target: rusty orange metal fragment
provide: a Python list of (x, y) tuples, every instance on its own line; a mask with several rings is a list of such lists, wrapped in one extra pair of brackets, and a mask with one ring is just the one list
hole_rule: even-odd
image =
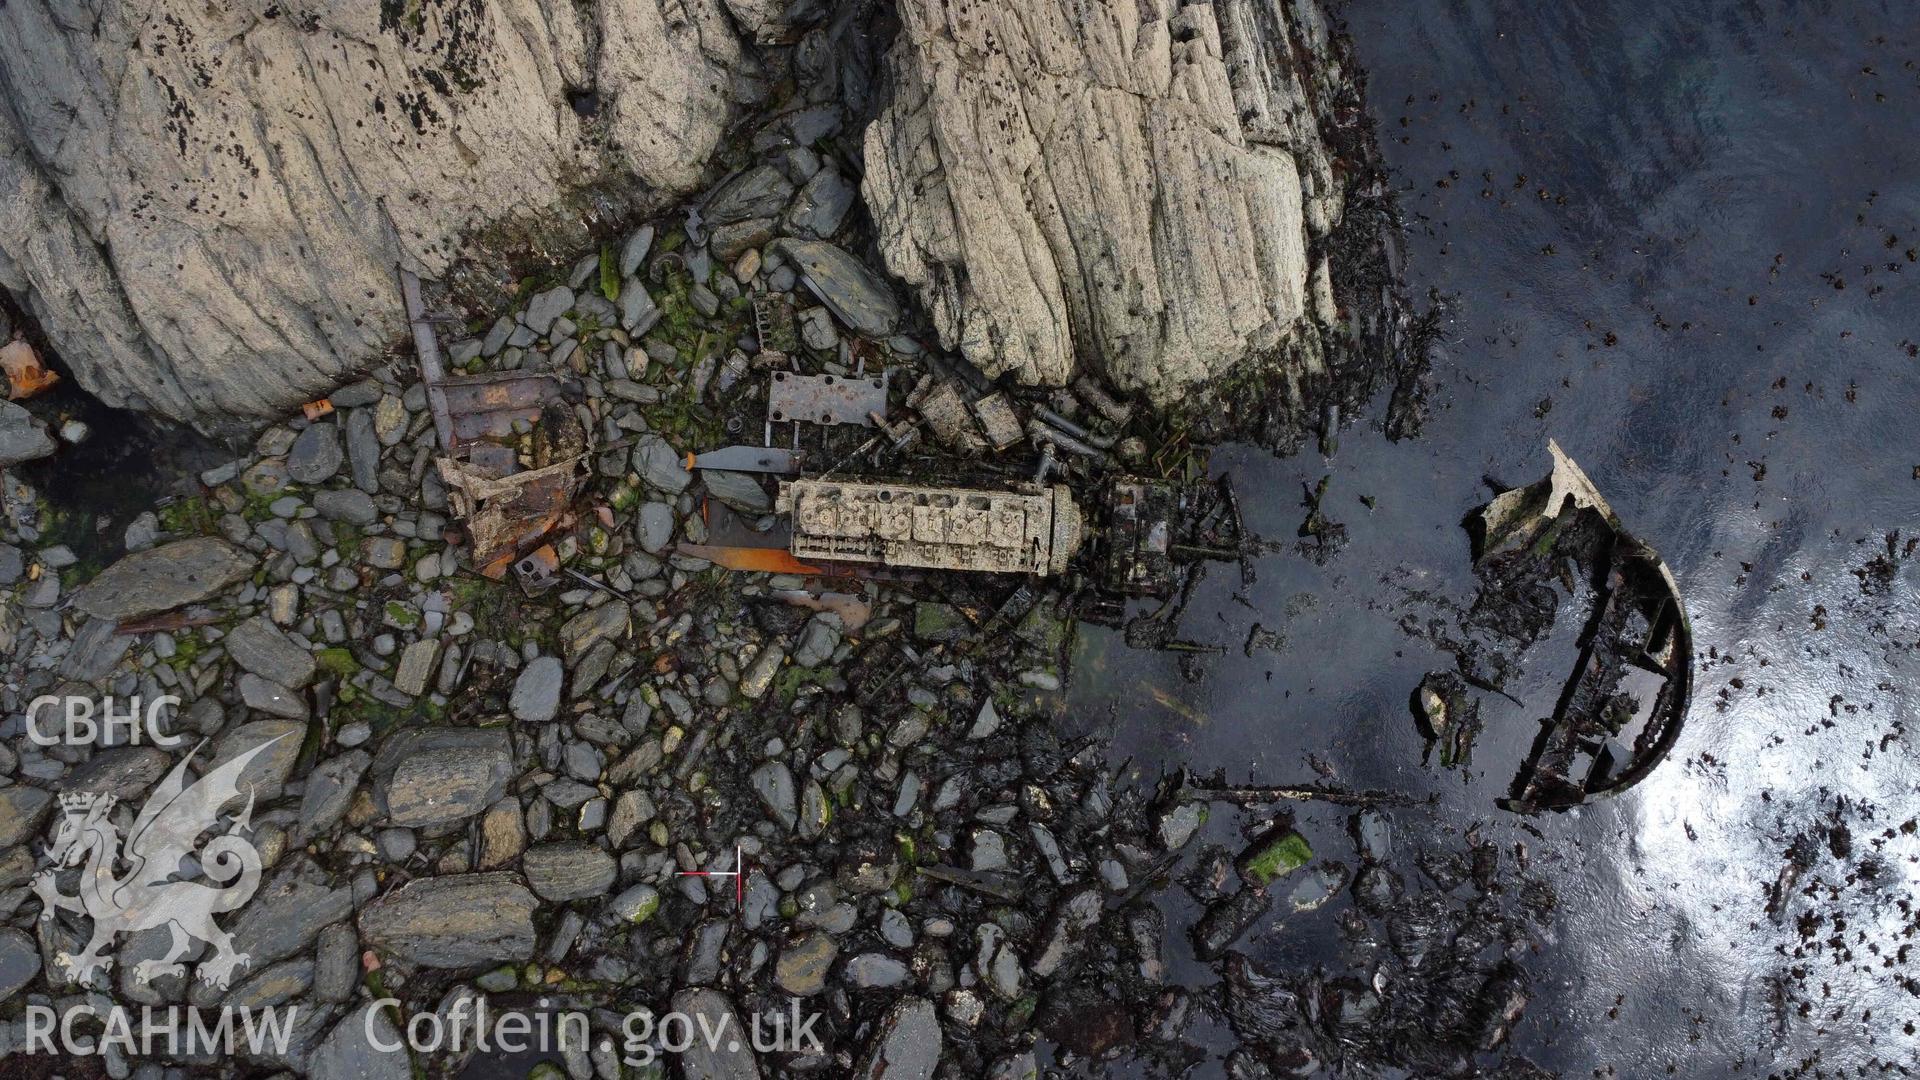
[(35, 396), (59, 382), (59, 376), (46, 368), (34, 347), (21, 338), (0, 346), (0, 369), (4, 369), (9, 383), (9, 400), (20, 400)]
[(442, 457), (437, 464), (449, 490), (449, 501), (456, 514), (466, 521), (475, 564), (484, 578), (502, 580), (521, 551), (547, 534), (567, 515), (567, 506), (579, 484), (573, 459), (545, 468), (499, 477), (489, 476), (469, 464)]
[(780, 574), (815, 575), (823, 573), (823, 568), (802, 562), (785, 549), (776, 548), (682, 544), (676, 548), (680, 553), (703, 559), (729, 569)]
[(329, 397), (305, 403), (302, 407), (302, 411), (308, 421), (314, 421), (334, 412), (334, 407)]

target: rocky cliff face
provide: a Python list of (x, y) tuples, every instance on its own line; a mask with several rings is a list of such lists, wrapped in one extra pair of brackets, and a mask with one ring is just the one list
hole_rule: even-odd
[[(1082, 364), (1102, 368), (1115, 383), (1163, 402), (1254, 352), (1317, 342), (1320, 324), (1336, 317), (1326, 262), (1317, 249), (1341, 215), (1341, 189), (1320, 136), (1339, 82), (1320, 12), (1310, 0), (1146, 0), (1138, 2), (919, 0), (901, 5), (902, 32), (888, 57), (894, 99), (867, 131), (865, 187), (888, 268), (918, 290), (942, 339), (990, 373), (1011, 372), (1026, 383), (1061, 384)], [(1317, 364), (1318, 348), (1300, 349), (1301, 364)]]
[[(1347, 85), (1313, 0), (896, 0), (900, 28), (876, 88), (866, 59), (836, 72), (818, 25), (857, 25), (883, 45), (892, 27), (867, 0), (597, 0), (418, 0), (291, 9), (265, 1), (14, 0), (0, 7), (0, 279), (32, 311), (81, 383), (110, 403), (204, 423), (274, 417), (331, 389), (403, 337), (395, 265), (438, 278), (460, 263), (500, 276), (479, 236), (527, 236), (580, 217), (582, 204), (609, 195), (615, 213), (660, 204), (706, 177), (734, 107), (791, 74), (811, 104), (867, 117), (863, 190), (884, 267), (916, 291), (940, 341), (989, 373), (1052, 386), (1090, 369), (1163, 405), (1250, 355), (1280, 356), (1278, 401), (1290, 412), (1319, 399), (1323, 332), (1338, 316), (1328, 242), (1343, 217), (1343, 185), (1325, 140)], [(715, 221), (714, 255), (727, 262), (772, 234), (761, 221)]]
[(684, 191), (698, 179), (751, 69), (722, 0), (425, 0), (287, 7), (267, 0), (15, 1), (0, 9), (0, 284), (24, 298), (81, 382), (108, 401), (184, 419), (272, 415), (326, 391), (393, 341), (400, 326), (396, 263), (436, 276), (475, 230), (508, 221), (535, 227), (583, 182), (606, 176), (638, 195)]

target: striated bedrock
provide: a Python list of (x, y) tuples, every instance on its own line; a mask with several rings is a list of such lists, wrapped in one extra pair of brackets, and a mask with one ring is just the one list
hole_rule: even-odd
[(902, 32), (886, 58), (891, 100), (866, 133), (864, 190), (888, 269), (917, 290), (942, 340), (986, 371), (1041, 385), (1061, 384), (1083, 369), (1104, 372), (1115, 384), (1164, 404), (1251, 354), (1282, 349), (1292, 364), (1312, 368), (1321, 363), (1320, 331), (1337, 317), (1322, 242), (1340, 218), (1343, 192), (1320, 133), (1341, 83), (1322, 14), (1311, 0), (902, 0)]
[(271, 0), (14, 0), (0, 6), (0, 282), (35, 315), (81, 382), (108, 402), (201, 422), (274, 415), (322, 393), (395, 341), (402, 327), (395, 265), (438, 277), (475, 231), (510, 223), (532, 231), (559, 213), (565, 194), (596, 177), (661, 198), (695, 186), (736, 101), (751, 93), (753, 74), (723, 0), (422, 0), (284, 6)]

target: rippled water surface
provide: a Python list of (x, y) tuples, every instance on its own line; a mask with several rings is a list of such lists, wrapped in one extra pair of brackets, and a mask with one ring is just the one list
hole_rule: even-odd
[[(1189, 684), (1173, 658), (1131, 652), (1098, 630), (1085, 636), (1069, 720), (1114, 734), (1116, 758), (1146, 780), (1181, 764), (1249, 783), (1336, 782), (1433, 798), (1396, 816), (1396, 845), (1455, 845), (1475, 826), (1554, 886), (1559, 908), (1526, 962), (1533, 994), (1512, 1048), (1564, 1076), (1906, 1075), (1920, 1065), (1919, 1008), (1909, 962), (1920, 873), (1920, 777), (1912, 735), (1920, 572), (1906, 546), (1920, 522), (1920, 11), (1910, 3), (1507, 3), (1357, 0), (1344, 12), (1370, 80), (1369, 99), (1409, 217), (1411, 291), (1449, 299), (1449, 340), (1436, 358), (1434, 412), (1422, 438), (1391, 444), (1368, 419), (1346, 432), (1333, 456), (1222, 452), (1257, 530), (1290, 538), (1303, 518), (1302, 487), (1332, 476), (1324, 512), (1347, 525), (1351, 542), (1323, 567), (1292, 554), (1266, 557), (1249, 587), (1229, 567), (1212, 571), (1183, 621), (1184, 637), (1227, 647)], [(1630, 794), (1565, 815), (1522, 819), (1495, 807), (1544, 707), (1490, 706), (1471, 768), (1428, 768), (1406, 702), (1424, 672), (1452, 667), (1424, 630), (1472, 596), (1462, 516), (1487, 498), (1486, 478), (1516, 486), (1545, 473), (1549, 436), (1581, 462), (1630, 529), (1660, 550), (1681, 584), (1699, 652), (1684, 735), (1669, 761)], [(1334, 962), (1334, 905), (1241, 943), (1281, 969)], [(1324, 856), (1352, 859), (1343, 811), (1307, 809), (1301, 826)], [(1284, 637), (1277, 650), (1244, 648), (1255, 624)], [(1181, 974), (1203, 984), (1210, 974), (1188, 959)]]

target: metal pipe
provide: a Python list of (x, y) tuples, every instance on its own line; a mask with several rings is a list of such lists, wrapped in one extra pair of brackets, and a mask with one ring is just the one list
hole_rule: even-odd
[(1037, 443), (1055, 445), (1064, 450), (1087, 457), (1102, 465), (1106, 463), (1108, 458), (1105, 452), (1062, 432), (1052, 429), (1036, 420), (1031, 420), (1028, 426), (1028, 436)]

